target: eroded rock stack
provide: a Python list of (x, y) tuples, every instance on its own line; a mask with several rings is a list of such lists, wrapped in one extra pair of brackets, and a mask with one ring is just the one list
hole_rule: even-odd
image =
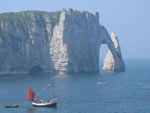
[(116, 51), (117, 52), (119, 57), (115, 58), (114, 57), (111, 51), (109, 50), (107, 54), (105, 59), (104, 60), (103, 70), (106, 71), (111, 71), (120, 72), (124, 72), (125, 70), (125, 66), (122, 56), (120, 45), (117, 37), (115, 32), (113, 30), (111, 38), (113, 43), (114, 43), (114, 47)]

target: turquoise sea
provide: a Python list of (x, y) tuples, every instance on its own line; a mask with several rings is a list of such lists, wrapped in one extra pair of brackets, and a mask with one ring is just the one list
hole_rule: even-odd
[[(0, 75), (0, 113), (150, 113), (150, 59), (131, 59), (125, 60), (126, 68), (126, 72), (120, 73), (113, 73), (109, 72), (109, 73), (104, 72), (98, 73), (74, 74), (66, 75), (68, 74), (54, 75), (46, 74), (30, 76), (31, 75)], [(57, 108), (36, 108), (32, 107), (31, 102), (26, 101), (27, 88), (30, 87), (36, 92), (38, 92), (45, 87), (45, 91), (38, 97), (47, 100), (51, 98), (51, 91), (48, 86), (51, 76), (54, 76), (54, 82), (55, 92), (58, 99), (58, 103)], [(19, 108), (4, 108), (8, 104), (20, 104)]]

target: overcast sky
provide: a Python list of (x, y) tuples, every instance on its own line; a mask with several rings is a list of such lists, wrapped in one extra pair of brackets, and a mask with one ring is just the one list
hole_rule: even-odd
[[(55, 11), (63, 9), (61, 8), (66, 8), (66, 9), (70, 8), (79, 10), (83, 11), (84, 10), (91, 12), (99, 11), (100, 15), (100, 23), (106, 27), (110, 34), (112, 30), (115, 30), (119, 39), (121, 45), (122, 51), (124, 58), (135, 58), (133, 57), (142, 58), (150, 58), (150, 6), (150, 0), (4, 0), (0, 0), (0, 13), (7, 12), (13, 12), (25, 10), (34, 10), (51, 11)], [(103, 48), (106, 47), (107, 46), (103, 46)]]

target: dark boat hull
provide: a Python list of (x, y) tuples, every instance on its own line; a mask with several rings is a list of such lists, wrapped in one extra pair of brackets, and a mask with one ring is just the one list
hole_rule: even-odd
[(53, 103), (32, 103), (33, 107), (56, 107), (57, 106), (57, 102)]

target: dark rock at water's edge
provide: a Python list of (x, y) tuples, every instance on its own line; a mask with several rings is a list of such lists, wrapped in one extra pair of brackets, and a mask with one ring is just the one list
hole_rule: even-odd
[[(115, 59), (115, 62), (122, 61), (122, 57), (117, 53), (113, 43), (107, 31), (104, 27), (100, 25), (99, 20), (99, 13), (92, 14), (86, 11), (78, 11), (70, 9), (68, 10), (64, 10), (55, 12), (33, 11), (24, 11), (16, 13), (6, 13), (0, 14), (0, 73), (15, 73), (20, 72), (24, 73), (29, 72), (39, 72), (31, 69), (39, 65), (41, 72), (65, 72), (69, 73), (88, 72), (99, 72), (99, 48), (101, 44), (107, 44)], [(119, 67), (120, 63), (114, 68)]]
[(29, 74), (33, 75), (34, 74), (39, 74), (43, 73), (43, 70), (40, 65), (35, 65), (37, 66), (32, 67), (29, 72)]

